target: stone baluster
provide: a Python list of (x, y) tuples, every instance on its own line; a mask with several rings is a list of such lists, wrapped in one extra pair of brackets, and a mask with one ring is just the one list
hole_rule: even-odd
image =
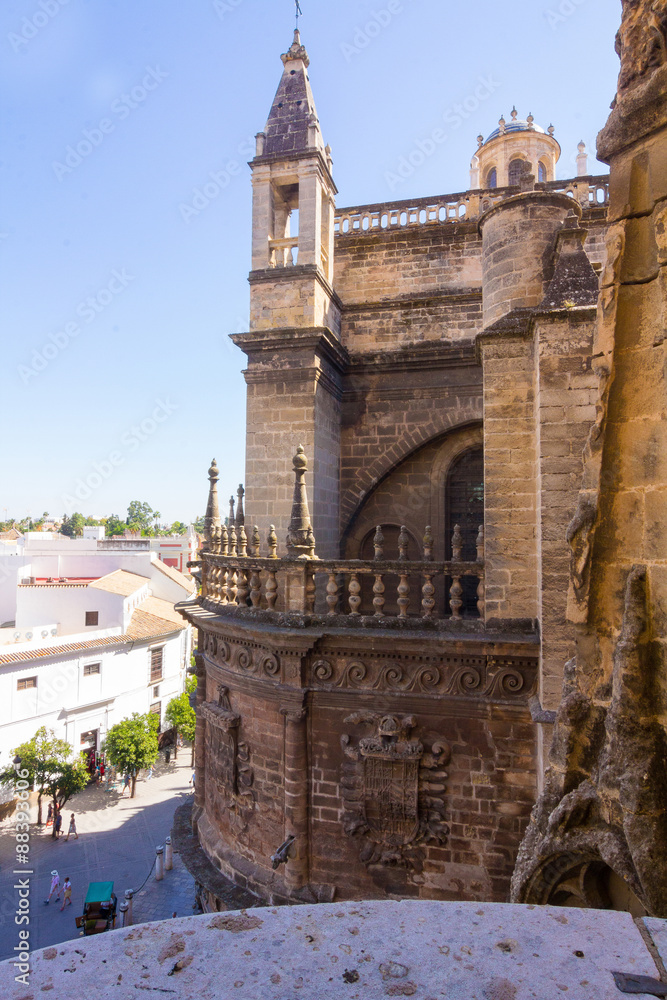
[(249, 593), (248, 580), (246, 573), (243, 567), (240, 567), (237, 572), (236, 576), (237, 576), (236, 584), (237, 590), (237, 604), (241, 607), (246, 607)]
[(250, 580), (250, 599), (253, 607), (259, 607), (261, 602), (261, 583), (260, 572), (257, 567), (253, 567), (251, 571)]
[(360, 590), (361, 592), (361, 585), (357, 573), (351, 573), (348, 588), (348, 600), (350, 607), (350, 614), (354, 616), (358, 615), (359, 613), (358, 609), (361, 603)]
[(329, 609), (327, 614), (335, 616), (338, 602), (338, 584), (335, 572), (329, 572), (328, 576), (328, 580), (326, 588), (326, 602)]
[(251, 545), (252, 555), (257, 558), (261, 557), (260, 556), (260, 536), (259, 529), (256, 524), (253, 528), (251, 540)]
[(451, 544), (452, 546), (452, 560), (456, 562), (461, 561), (462, 553), (463, 539), (461, 533), (460, 525), (457, 524), (454, 526)]
[(385, 586), (383, 580), (383, 575), (380, 573), (376, 573), (374, 577), (373, 592), (373, 598), (374, 614), (377, 618), (383, 616), (384, 612), (385, 597), (384, 599)]
[(410, 590), (407, 573), (400, 573), (399, 578), (399, 583), (397, 589), (397, 604), (399, 608), (399, 617), (407, 617), (407, 613), (410, 601), (409, 596)]
[(274, 559), (277, 558), (277, 536), (275, 530), (275, 526), (272, 524), (269, 529), (269, 533), (267, 537), (267, 542), (269, 549), (269, 557)]
[(403, 524), (400, 529), (398, 540), (399, 560), (404, 561), (408, 559), (408, 550), (409, 538), (406, 527)]
[(477, 597), (477, 608), (481, 619), (484, 620), (485, 616), (485, 602), (484, 581), (484, 577), (480, 576), (478, 580), (478, 584), (476, 593)]
[(241, 527), (245, 525), (245, 521), (244, 504), (243, 500), (245, 491), (243, 485), (240, 483), (237, 492), (237, 502), (235, 523), (237, 527)]
[(236, 604), (237, 588), (237, 572), (233, 567), (229, 566), (227, 569), (227, 584), (226, 588), (228, 601), (229, 604)]
[(305, 474), (309, 463), (300, 444), (293, 458), (293, 466), (295, 478), (291, 516), (287, 537), (287, 552), (289, 557), (303, 559), (315, 558), (315, 540), (312, 529), (305, 482)]
[(276, 576), (276, 570), (270, 569), (268, 571), (268, 578), (265, 589), (266, 595), (267, 606), (269, 610), (274, 610), (277, 597), (278, 586)]
[(233, 523), (231, 522), (228, 530), (229, 540), (229, 554), (232, 558), (237, 556), (237, 536), (236, 529)]
[(377, 560), (381, 560), (384, 555), (384, 543), (385, 539), (381, 530), (381, 526), (377, 525), (373, 541), (375, 554), (374, 557)]
[(432, 573), (428, 572), (424, 572), (424, 583), (422, 587), (422, 610), (424, 619), (432, 617), (435, 604), (434, 596), (435, 590), (432, 581)]
[(239, 556), (243, 558), (247, 557), (247, 538), (244, 526), (241, 524), (238, 530), (238, 534)]
[(460, 620), (462, 617), (460, 613), (460, 609), (462, 605), (462, 589), (460, 576), (453, 576), (450, 591), (450, 602), (451, 616), (452, 620)]
[(431, 526), (426, 526), (423, 538), (423, 557), (424, 561), (431, 561), (434, 541)]
[(484, 525), (480, 524), (478, 529), (478, 533), (476, 542), (477, 562), (484, 562)]
[(312, 613), (315, 607), (316, 591), (315, 573), (308, 569), (306, 572), (305, 595), (305, 611), (308, 613)]

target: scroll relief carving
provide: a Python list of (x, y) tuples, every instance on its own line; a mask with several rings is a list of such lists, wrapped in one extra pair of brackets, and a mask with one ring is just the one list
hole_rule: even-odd
[(276, 655), (261, 648), (253, 649), (243, 646), (230, 646), (229, 642), (212, 635), (208, 635), (205, 641), (205, 648), (211, 660), (219, 665), (234, 669), (239, 673), (254, 676), (264, 676), (272, 679), (280, 677), (281, 669), (280, 661)]
[(310, 671), (313, 684), (333, 687), (459, 696), (481, 697), (506, 700), (518, 697), (525, 698), (534, 692), (537, 661), (485, 656), (453, 658), (447, 662), (426, 664), (379, 661), (366, 663), (359, 660), (337, 661), (321, 659), (314, 662)]
[(254, 776), (250, 761), (250, 753), (247, 743), (238, 740), (241, 716), (231, 710), (228, 688), (221, 685), (218, 689), (218, 702), (204, 702), (197, 710), (206, 722), (206, 751), (207, 773), (206, 786), (215, 788), (219, 802), (223, 803), (232, 824), (244, 830), (255, 807), (255, 795), (252, 788)]
[(347, 836), (360, 838), (362, 842), (360, 858), (367, 865), (376, 864), (409, 868), (419, 872), (423, 867), (423, 844), (443, 845), (447, 839), (450, 830), (445, 821), (445, 793), (447, 773), (444, 769), (452, 754), (446, 740), (434, 739), (429, 750), (421, 741), (409, 736), (417, 724), (415, 716), (395, 716), (369, 712), (358, 712), (346, 717), (345, 723), (372, 731), (354, 744), (350, 735), (343, 734), (340, 741), (346, 758), (341, 769), (344, 806), (343, 827)]

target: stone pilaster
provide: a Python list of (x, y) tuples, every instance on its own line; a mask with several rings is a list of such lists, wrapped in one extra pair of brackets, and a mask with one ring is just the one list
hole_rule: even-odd
[(284, 757), (285, 829), (285, 836), (293, 835), (295, 840), (290, 850), (290, 858), (285, 869), (285, 886), (291, 893), (307, 886), (309, 879), (308, 799), (309, 783), (307, 732), (307, 709), (301, 703), (281, 707), (280, 711), (285, 720)]

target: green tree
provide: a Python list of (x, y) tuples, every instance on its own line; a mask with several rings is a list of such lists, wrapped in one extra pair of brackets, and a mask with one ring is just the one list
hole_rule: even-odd
[(174, 521), (168, 529), (168, 533), (171, 535), (184, 535), (187, 531), (187, 526), (184, 522), (178, 521)]
[(75, 512), (69, 517), (63, 514), (63, 520), (60, 529), (60, 533), (69, 537), (80, 537), (83, 533), (83, 529), (85, 522), (83, 515), (79, 512)]
[(127, 524), (131, 530), (141, 530), (142, 532), (151, 533), (154, 514), (153, 510), (148, 503), (134, 500), (130, 502), (127, 512)]
[(195, 530), (199, 535), (204, 533), (204, 516), (198, 516), (195, 520), (193, 524)]
[[(53, 762), (46, 776), (45, 787), (54, 803), (54, 813), (56, 805), (61, 812), (66, 803), (71, 797), (84, 789), (89, 782), (90, 778), (84, 753), (72, 761), (64, 761)], [(54, 827), (53, 836), (57, 832)]]
[[(45, 793), (50, 795), (57, 804), (62, 796), (64, 803), (79, 787), (70, 790), (72, 776), (68, 768), (76, 766), (77, 762), (73, 765), (70, 760), (73, 748), (69, 743), (56, 737), (54, 731), (42, 726), (31, 739), (11, 751), (11, 756), (20, 758), (22, 770), (28, 770), (28, 779), (36, 788), (38, 793), (38, 811), (37, 824), (42, 825), (42, 798)], [(0, 773), (0, 783), (9, 783), (15, 779), (14, 766), (9, 766)]]
[(116, 515), (112, 514), (102, 521), (105, 527), (105, 533), (106, 537), (110, 537), (123, 535), (128, 525)]
[(109, 729), (104, 746), (106, 757), (122, 774), (131, 774), (131, 797), (135, 796), (137, 771), (153, 765), (158, 755), (158, 744), (157, 729), (160, 724), (156, 727), (150, 716), (134, 713), (131, 717), (123, 720)]
[[(193, 688), (188, 679), (185, 692), (170, 700), (166, 708), (165, 717), (170, 726), (174, 727), (176, 736), (175, 749), (175, 757), (177, 757), (178, 739), (179, 733), (187, 742), (193, 742), (195, 737), (196, 715), (190, 704), (190, 692)], [(193, 678), (195, 688), (197, 678)]]

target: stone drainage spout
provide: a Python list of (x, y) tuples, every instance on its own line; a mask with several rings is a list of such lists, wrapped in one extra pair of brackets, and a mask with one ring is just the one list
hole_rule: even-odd
[(295, 835), (290, 835), (280, 846), (273, 855), (271, 855), (272, 866), (273, 870), (277, 870), (280, 865), (288, 862), (290, 854), (289, 854), (291, 846), (295, 840)]

